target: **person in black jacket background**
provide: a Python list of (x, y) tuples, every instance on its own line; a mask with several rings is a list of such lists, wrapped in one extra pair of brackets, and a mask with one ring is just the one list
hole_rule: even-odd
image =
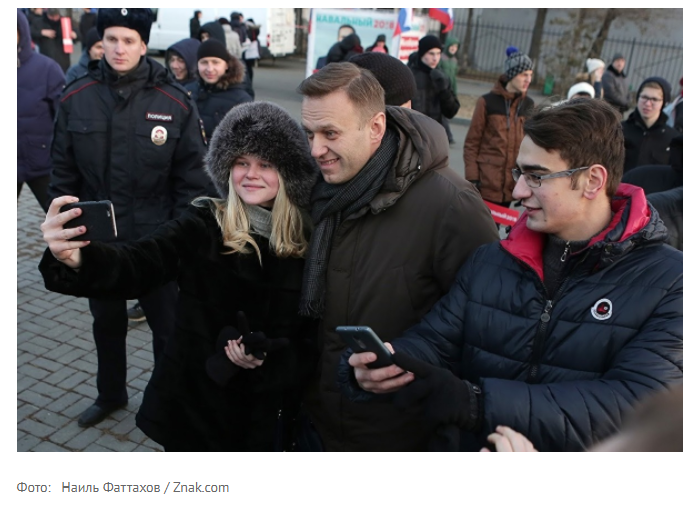
[(165, 54), (165, 63), (167, 68), (174, 76), (177, 82), (184, 86), (190, 83), (195, 82), (198, 76), (197, 67), (197, 51), (201, 43), (197, 38), (187, 38), (176, 42), (169, 47)]
[[(113, 203), (119, 241), (137, 239), (148, 234), (184, 210), (193, 198), (212, 193), (212, 183), (204, 171), (205, 134), (194, 103), (186, 92), (160, 64), (145, 56), (152, 18), (150, 9), (98, 9), (97, 29), (102, 37), (105, 54), (103, 59), (89, 62), (87, 75), (74, 81), (63, 91), (57, 115), (51, 154), (53, 165), (48, 197), (73, 196), (85, 201), (109, 199)], [(79, 426), (90, 426), (104, 419), (108, 414), (127, 403), (126, 378), (126, 348), (127, 320), (125, 299), (107, 300), (90, 297), (89, 304), (94, 321), (93, 329), (98, 361), (97, 384), (98, 398), (78, 419)], [(145, 294), (139, 294), (139, 300), (152, 328), (155, 362), (173, 331), (174, 310), (178, 290), (174, 281)]]
[(216, 39), (208, 39), (201, 44), (197, 51), (198, 65), (198, 79), (186, 86), (197, 106), (207, 134), (211, 136), (228, 111), (239, 104), (253, 101), (253, 97), (248, 92), (246, 88), (245, 73), (245, 66), (228, 52), (225, 46)]
[(620, 183), (624, 150), (619, 114), (606, 102), (579, 98), (540, 111), (524, 123), (524, 136), (513, 172), (516, 183), (513, 196), (527, 209), (504, 241), (480, 247), (463, 265), (449, 293), (417, 324), (392, 343), (394, 366), (369, 370), (366, 365), (375, 359), (374, 353), (344, 354), (338, 380), (344, 393), (353, 400), (369, 401), (377, 396), (366, 392), (390, 393), (394, 404), (419, 415), (437, 434), (434, 449), (478, 451), (499, 424), (524, 434), (539, 451), (579, 451), (615, 433), (632, 406), (642, 398), (683, 380), (683, 254), (665, 243), (667, 232), (655, 209), (648, 203), (641, 188)]
[(290, 450), (293, 418), (299, 407), (302, 391), (316, 364), (315, 321), (298, 315), (300, 291), (311, 223), (306, 210), (319, 169), (310, 154), (306, 134), (285, 110), (273, 104), (263, 102), (242, 104), (227, 115), (211, 139), (206, 168), (222, 198), (199, 198), (181, 215), (140, 240), (117, 245), (71, 241), (80, 231), (61, 228), (74, 213), (58, 213), (60, 205), (72, 199), (66, 196), (54, 202), (42, 228), (48, 246), (40, 266), (47, 288), (63, 293), (96, 297), (136, 297), (177, 278), (181, 293), (177, 305), (175, 334), (155, 366), (136, 419), (139, 429), (170, 451), (253, 451)]
[(624, 172), (628, 172), (637, 166), (659, 164), (667, 164), (669, 159), (669, 145), (672, 139), (678, 135), (678, 131), (667, 125), (668, 117), (662, 110), (665, 104), (670, 103), (671, 91), (671, 86), (665, 79), (658, 77), (650, 77), (643, 81), (637, 91), (637, 107), (622, 124), (625, 138), (625, 157)]
[(436, 68), (441, 58), (442, 45), (437, 37), (429, 35), (420, 39), (417, 52), (412, 53), (409, 57), (408, 65), (414, 75), (417, 87), (417, 91), (412, 101), (412, 108), (432, 118), (443, 125), (443, 118), (453, 118), (459, 110), (460, 105), (457, 98), (452, 89), (449, 77), (441, 71)]

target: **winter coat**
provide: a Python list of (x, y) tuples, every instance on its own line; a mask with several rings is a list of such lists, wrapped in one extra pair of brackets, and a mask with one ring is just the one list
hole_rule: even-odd
[(683, 250), (683, 187), (679, 186), (668, 190), (647, 194), (647, 198), (657, 211), (668, 231), (667, 243), (681, 251)]
[(671, 140), (680, 134), (675, 129), (667, 125), (668, 118), (663, 112), (651, 127), (647, 128), (637, 108), (628, 117), (622, 124), (625, 141), (625, 150), (624, 173), (638, 166), (647, 165), (661, 165), (669, 163), (669, 154)]
[(200, 77), (196, 82), (186, 85), (186, 89), (190, 91), (191, 97), (196, 103), (201, 118), (204, 124), (206, 135), (211, 138), (214, 131), (229, 110), (241, 103), (254, 101), (252, 96), (246, 91), (244, 78), (245, 74), (244, 66), (237, 58), (231, 57), (227, 73), (214, 85), (207, 84)]
[(66, 83), (70, 83), (74, 80), (81, 77), (86, 75), (88, 72), (88, 64), (90, 60), (88, 49), (84, 50), (77, 64), (74, 65), (69, 68), (65, 75), (65, 79)]
[(200, 29), (201, 29), (200, 19), (196, 16), (195, 16), (190, 19), (189, 24), (189, 30), (190, 38), (196, 39), (199, 38)]
[(534, 106), (533, 100), (526, 95), (510, 92), (505, 89), (507, 78), (501, 75), (491, 92), (480, 97), (476, 104), (464, 145), (463, 154), (466, 180), (479, 182), (479, 189), (483, 199), (495, 203), (512, 202), (512, 192), (515, 184), (510, 170), (515, 166), (520, 144), (524, 136), (523, 127), (526, 117)]
[(165, 60), (167, 68), (170, 70), (168, 65), (169, 59), (172, 53), (178, 56), (184, 60), (188, 73), (186, 78), (178, 83), (182, 85), (185, 85), (196, 81), (198, 76), (197, 63), (197, 50), (201, 43), (198, 39), (192, 38), (183, 39), (171, 45), (167, 50), (165, 54)]
[(59, 98), (65, 83), (63, 72), (55, 61), (32, 50), (29, 24), (24, 14), (18, 8), (17, 15), (17, 24), (20, 36), (18, 47), (17, 90), (17, 179), (18, 183), (49, 175), (51, 167), (50, 147), (53, 136), (53, 122), (59, 106)]
[(349, 61), (350, 58), (356, 54), (359, 54), (363, 52), (360, 39), (357, 35), (353, 33), (347, 36), (341, 41), (335, 43), (330, 48), (326, 58), (326, 64)]
[(93, 12), (85, 12), (80, 16), (79, 26), (79, 30), (80, 40), (84, 43), (87, 39), (87, 34), (90, 29), (96, 25), (97, 14)]
[[(289, 420), (297, 410), (302, 387), (315, 365), (314, 327), (311, 320), (297, 316), (304, 261), (298, 258), (278, 258), (269, 251), (267, 239), (253, 234), (262, 254), (262, 265), (255, 254), (229, 254), (214, 216), (209, 209), (191, 206), (182, 216), (164, 225), (147, 238), (121, 245), (92, 244), (82, 250), (83, 263), (78, 274), (54, 259), (48, 249), (39, 267), (49, 290), (77, 296), (124, 299), (134, 299), (172, 280), (177, 280), (179, 291), (176, 312), (175, 333), (155, 367), (136, 418), (136, 424), (146, 435), (170, 450), (211, 451), (272, 451), (279, 413)], [(270, 338), (289, 338), (289, 348), (269, 353), (263, 365), (255, 369), (239, 371), (223, 388), (206, 375), (206, 360), (217, 351), (215, 344), (222, 327), (237, 326), (237, 311), (245, 311), (251, 330), (264, 332)]]
[(30, 28), (31, 38), (35, 46), (39, 46), (42, 37), (41, 32), (43, 25), (43, 14), (39, 15), (34, 13), (30, 8), (26, 15), (28, 19)]
[(246, 25), (237, 18), (237, 19), (232, 18), (230, 23), (232, 30), (236, 32), (239, 36), (240, 44), (244, 44), (249, 37), (248, 36)]
[(223, 24), (222, 26), (225, 34), (226, 46), (227, 49), (231, 55), (239, 59), (242, 57), (242, 52), (243, 52), (239, 36), (236, 32), (232, 30), (231, 25), (227, 24)]
[(457, 56), (449, 54), (449, 47), (455, 44), (458, 45), (459, 43), (458, 39), (452, 36), (448, 36), (443, 50), (441, 54), (441, 59), (438, 68), (449, 77), (453, 93), (457, 96), (457, 79), (459, 68)]
[[(58, 112), (52, 149), (53, 171), (48, 193), (51, 198), (66, 195), (78, 196), (81, 201), (109, 199), (113, 202), (119, 240), (137, 239), (150, 232), (185, 209), (192, 199), (201, 195), (215, 195), (211, 182), (203, 170), (203, 158), (206, 149), (200, 121), (193, 101), (186, 92), (160, 64), (144, 56), (138, 67), (125, 76), (118, 78), (105, 59), (89, 62), (89, 74), (75, 81), (65, 89)], [(155, 127), (167, 129), (162, 144), (154, 144)]]
[(436, 365), (453, 369), (460, 377), (481, 386), (484, 417), (479, 432), (462, 434), (462, 450), (478, 451), (497, 425), (506, 425), (526, 436), (539, 451), (580, 451), (616, 432), (628, 410), (637, 400), (683, 379), (683, 254), (664, 244), (667, 232), (653, 207), (649, 206), (641, 189), (623, 183), (612, 202), (613, 218), (608, 228), (593, 238), (587, 247), (570, 255), (571, 270), (551, 302), (543, 284), (543, 252), (546, 235), (526, 229), (526, 215), (522, 216), (506, 240), (479, 248), (459, 272), (449, 293), (431, 309), (422, 321), (392, 343), (397, 353), (406, 353)]
[(412, 100), (412, 109), (428, 116), (441, 124), (444, 117), (453, 118), (461, 106), (452, 90), (449, 78), (439, 70), (430, 68), (421, 61), (416, 51), (409, 56), (408, 66), (414, 75), (417, 88), (415, 95)]
[(625, 73), (622, 71), (618, 73), (611, 63), (602, 76), (603, 94), (604, 100), (615, 107), (621, 114), (629, 109), (629, 100), (627, 80)]
[(70, 54), (64, 52), (61, 24), (61, 20), (53, 21), (48, 18), (45, 11), (37, 28), (39, 32), (44, 29), (50, 29), (56, 31), (56, 36), (52, 39), (44, 36), (40, 36), (39, 43), (40, 53), (56, 61), (65, 73), (70, 66)]
[(499, 240), (497, 229), (486, 206), (473, 186), (466, 182), (448, 166), (448, 143), (443, 127), (427, 117), (405, 108), (386, 106), (387, 127), (395, 131), (400, 140), (395, 162), (381, 190), (366, 209), (344, 218), (334, 235), (327, 268), (325, 309), (319, 331), (319, 343), (322, 350), (317, 381), (310, 386), (305, 403), (327, 451), (386, 451), (423, 449), (428, 438), (418, 421), (387, 404), (367, 406), (350, 402), (341, 395), (336, 384), (336, 374), (340, 356), (346, 347), (335, 331), (338, 325), (369, 325), (383, 341), (391, 341), (420, 319), (448, 290), (458, 269), (470, 253), (482, 244)]

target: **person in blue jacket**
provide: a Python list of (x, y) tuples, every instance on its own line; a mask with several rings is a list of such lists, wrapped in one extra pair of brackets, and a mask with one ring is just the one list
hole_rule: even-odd
[(66, 73), (66, 82), (69, 83), (73, 80), (88, 74), (88, 63), (93, 60), (100, 60), (104, 54), (103, 44), (96, 28), (97, 27), (93, 27), (89, 29), (83, 42), (84, 49), (82, 54), (78, 63), (70, 67)]
[(644, 397), (683, 380), (683, 254), (665, 243), (668, 231), (641, 188), (621, 183), (624, 145), (619, 113), (604, 101), (575, 99), (541, 110), (526, 121), (516, 166), (512, 171), (516, 184), (512, 195), (527, 209), (504, 241), (481, 246), (463, 265), (449, 293), (418, 323), (392, 342), (394, 366), (369, 370), (366, 366), (376, 357), (370, 352), (344, 357), (338, 381), (349, 398), (366, 401), (396, 391), (383, 400), (417, 413), (434, 432), (433, 449), (478, 451), (497, 426), (506, 426), (526, 436), (539, 451), (581, 451), (618, 431), (626, 414)]
[(33, 51), (28, 20), (21, 9), (17, 9), (17, 169), (18, 199), (25, 182), (29, 186), (42, 208), (47, 211), (49, 203), (47, 191), (50, 179), (51, 162), (50, 147), (53, 134), (53, 123), (58, 107), (60, 95), (65, 84), (65, 79), (62, 69), (54, 60)]

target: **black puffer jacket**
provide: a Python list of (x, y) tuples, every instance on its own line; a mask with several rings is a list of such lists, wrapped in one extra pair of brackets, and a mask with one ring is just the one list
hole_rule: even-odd
[(460, 104), (452, 89), (449, 77), (440, 70), (431, 68), (423, 64), (416, 51), (409, 56), (408, 66), (414, 75), (417, 87), (416, 93), (412, 100), (412, 109), (424, 114), (441, 123), (443, 118), (453, 118), (460, 108)]
[(237, 58), (230, 55), (229, 69), (216, 85), (207, 84), (199, 77), (197, 81), (186, 85), (186, 89), (191, 92), (191, 97), (196, 103), (201, 118), (205, 127), (206, 135), (211, 138), (215, 130), (228, 111), (237, 105), (246, 102), (253, 102), (253, 97), (247, 92), (244, 67)]
[[(150, 58), (144, 57), (137, 68), (119, 79), (104, 59), (90, 62), (88, 75), (74, 81), (64, 90), (57, 116), (51, 154), (53, 165), (49, 195), (51, 199), (64, 195), (78, 196), (82, 201), (110, 199), (114, 204), (119, 240), (137, 239), (150, 232), (185, 209), (193, 197), (217, 194), (203, 167), (203, 158), (206, 149), (199, 117), (194, 103), (185, 91), (162, 66)], [(155, 127), (162, 127), (166, 130), (165, 141), (159, 145), (154, 143)]]
[[(649, 206), (641, 189), (622, 183), (613, 202), (614, 218), (609, 228), (591, 240), (588, 247), (569, 256), (574, 267), (552, 301), (548, 301), (543, 281), (542, 254), (545, 236), (527, 229), (524, 215), (503, 242), (481, 246), (462, 267), (449, 293), (416, 325), (392, 343), (396, 351), (416, 356), (436, 365), (452, 368), (460, 377), (480, 385), (483, 393), (484, 419), (480, 433), (463, 435), (463, 450), (479, 450), (496, 425), (506, 425), (526, 435), (541, 451), (579, 451), (610, 435), (620, 426), (624, 415), (639, 398), (683, 379), (683, 254), (664, 244), (666, 229), (653, 208)], [(597, 306), (607, 300), (607, 308)]]
[(625, 144), (625, 152), (624, 173), (636, 167), (646, 165), (656, 165), (669, 164), (670, 141), (680, 134), (675, 129), (667, 125), (668, 118), (663, 112), (651, 127), (647, 127), (637, 109), (629, 115), (628, 119), (622, 122)]

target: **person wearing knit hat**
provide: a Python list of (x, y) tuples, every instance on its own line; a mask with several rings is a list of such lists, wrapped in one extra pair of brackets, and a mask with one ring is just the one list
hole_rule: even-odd
[(594, 88), (594, 98), (602, 98), (603, 96), (602, 78), (605, 68), (605, 62), (596, 58), (590, 58), (586, 60), (586, 64), (588, 76), (587, 80)]
[(520, 145), (524, 136), (523, 125), (534, 106), (534, 102), (527, 94), (533, 73), (533, 61), (514, 46), (509, 46), (506, 51), (507, 58), (504, 64), (504, 73), (500, 75), (492, 90), (478, 99), (476, 103), (464, 144), (463, 154), (466, 178), (477, 186), (484, 200), (503, 206), (508, 206), (513, 202), (512, 194), (515, 184), (511, 171), (515, 166)]
[(667, 124), (669, 118), (663, 111), (663, 107), (671, 100), (671, 85), (663, 78), (655, 76), (646, 79), (641, 83), (637, 91), (637, 107), (622, 124), (625, 141), (625, 157), (624, 172), (643, 165), (668, 165), (671, 140), (679, 134), (677, 130)]
[(66, 82), (68, 83), (87, 74), (88, 70), (87, 64), (93, 60), (100, 60), (104, 54), (103, 44), (96, 28), (97, 27), (93, 27), (87, 31), (85, 38), (82, 42), (83, 44), (83, 52), (78, 63), (69, 68), (66, 74)]
[(617, 110), (622, 114), (628, 110), (630, 106), (629, 91), (627, 81), (627, 77), (624, 71), (626, 64), (625, 56), (620, 53), (615, 53), (611, 61), (611, 63), (603, 74), (601, 81), (603, 90), (603, 98)]
[(584, 82), (579, 82), (570, 87), (569, 92), (568, 90), (567, 101), (575, 97), (580, 97), (595, 98), (595, 88), (588, 83)]
[(533, 72), (533, 61), (526, 55), (513, 46), (509, 46), (506, 51), (507, 57), (504, 64), (504, 70), (507, 82), (507, 87), (508, 91), (513, 91), (517, 93), (525, 93), (530, 85)]
[(418, 51), (409, 54), (408, 65), (416, 81), (417, 91), (412, 101), (412, 108), (428, 116), (443, 125), (444, 118), (453, 118), (460, 108), (460, 104), (452, 89), (449, 77), (437, 68), (441, 58), (442, 45), (438, 38), (432, 35), (427, 35), (420, 39), (418, 45)]
[(198, 79), (186, 85), (186, 89), (191, 92), (191, 96), (196, 103), (207, 134), (211, 136), (227, 112), (239, 104), (253, 101), (253, 97), (248, 93), (245, 78), (245, 67), (239, 60), (228, 52), (225, 45), (215, 38), (210, 38), (201, 43), (197, 50), (198, 70)]
[[(459, 47), (459, 42), (457, 38), (452, 35), (448, 35), (445, 42), (438, 68), (448, 76), (451, 84), (452, 90), (455, 96), (458, 96), (457, 87), (457, 78), (459, 70), (458, 60), (456, 55)], [(445, 128), (450, 145), (454, 145), (455, 141), (447, 118), (443, 118), (443, 125)]]
[[(67, 195), (83, 201), (112, 200), (119, 242), (143, 237), (182, 212), (194, 197), (215, 191), (203, 168), (206, 139), (195, 104), (188, 94), (162, 65), (146, 55), (152, 16), (149, 9), (113, 9), (99, 8), (96, 28), (102, 39), (104, 58), (88, 62), (87, 75), (66, 85), (56, 116), (51, 154), (52, 168), (49, 196), (64, 203)], [(129, 318), (146, 318), (152, 331), (153, 350), (156, 363), (174, 332), (175, 312), (178, 290), (172, 277), (169, 282), (149, 293), (141, 293), (138, 300), (141, 305), (127, 310), (128, 293), (100, 294), (89, 299), (89, 308), (94, 320), (92, 329), (97, 353), (97, 399), (79, 416), (78, 426), (87, 427), (98, 423), (128, 403), (126, 342)]]
[(71, 198), (58, 199), (49, 210), (45, 226), (51, 238), (40, 267), (49, 290), (79, 295), (124, 294), (139, 296), (150, 292), (175, 279), (180, 290), (176, 316), (171, 315), (174, 330), (165, 352), (156, 363), (136, 417), (137, 427), (168, 451), (290, 451), (290, 440), (302, 393), (314, 371), (317, 360), (316, 324), (309, 318), (299, 316), (298, 310), (311, 224), (307, 209), (319, 170), (310, 152), (306, 133), (286, 110), (270, 102), (242, 104), (225, 115), (210, 141), (210, 149), (205, 158), (205, 168), (217, 191), (210, 197), (198, 197), (174, 220), (166, 220), (146, 239), (126, 242), (121, 248), (105, 243), (69, 243), (80, 231), (61, 228), (71, 212), (59, 213), (59, 207)]
[(349, 61), (365, 69), (371, 71), (384, 89), (386, 105), (398, 106), (411, 108), (411, 102), (417, 90), (415, 80), (412, 72), (398, 59), (389, 55), (376, 52), (366, 52), (352, 56)]

